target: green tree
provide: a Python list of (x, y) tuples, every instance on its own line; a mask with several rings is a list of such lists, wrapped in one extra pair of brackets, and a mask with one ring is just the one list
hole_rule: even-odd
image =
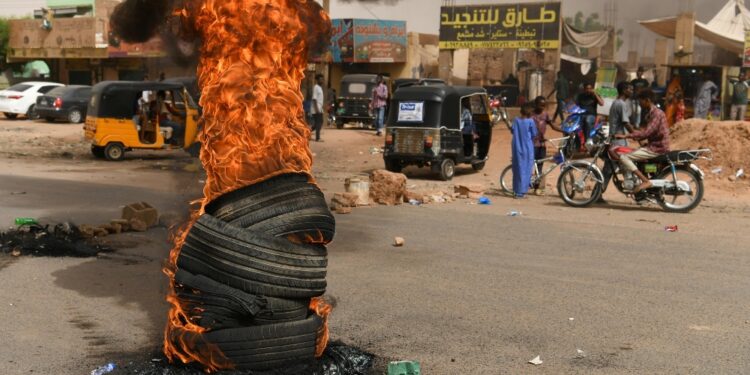
[(9, 47), (9, 19), (5, 18), (0, 18), (0, 68), (3, 68), (6, 64), (6, 58)]

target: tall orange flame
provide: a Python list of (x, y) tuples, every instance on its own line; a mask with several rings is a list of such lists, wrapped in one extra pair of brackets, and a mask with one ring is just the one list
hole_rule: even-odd
[[(188, 0), (172, 16), (181, 18), (182, 28), (196, 33), (202, 40), (201, 55), (198, 76), (202, 91), (203, 118), (200, 139), (202, 146), (201, 159), (207, 175), (203, 198), (189, 225), (176, 233), (168, 265), (164, 268), (173, 286), (177, 259), (189, 229), (209, 202), (225, 193), (286, 173), (306, 173), (312, 181), (311, 167), (312, 159), (308, 144), (309, 130), (304, 120), (301, 87), (310, 49), (328, 41), (331, 29), (329, 16), (312, 0)], [(169, 360), (179, 360), (184, 363), (199, 362), (209, 371), (232, 368), (218, 348), (193, 342), (205, 330), (191, 322), (173, 291), (167, 298), (171, 305), (165, 335), (164, 351)], [(311, 300), (311, 309), (326, 320), (331, 308), (321, 300)], [(327, 322), (321, 331), (318, 341), (318, 355), (322, 354), (328, 339)], [(303, 238), (304, 242), (319, 243), (319, 238)]]

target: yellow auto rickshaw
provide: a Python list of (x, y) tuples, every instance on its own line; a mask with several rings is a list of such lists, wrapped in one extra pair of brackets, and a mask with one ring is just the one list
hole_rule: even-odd
[(196, 140), (198, 132), (199, 109), (183, 85), (178, 83), (114, 81), (104, 81), (93, 87), (84, 128), (86, 138), (92, 142), (91, 150), (95, 157), (117, 162), (123, 159), (126, 151), (135, 149), (164, 150), (183, 148), (193, 154), (200, 148)]

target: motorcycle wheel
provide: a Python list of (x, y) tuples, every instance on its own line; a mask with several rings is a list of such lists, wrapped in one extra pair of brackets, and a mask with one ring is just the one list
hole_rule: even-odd
[(568, 205), (574, 207), (586, 207), (597, 201), (601, 196), (601, 182), (603, 178), (600, 172), (592, 167), (588, 162), (574, 162), (565, 167), (558, 179), (557, 185), (558, 193), (562, 200)]
[(704, 188), (702, 179), (697, 173), (688, 167), (682, 166), (675, 169), (676, 181), (669, 167), (658, 174), (656, 178), (671, 181), (676, 185), (678, 181), (682, 181), (688, 184), (689, 191), (685, 192), (676, 188), (666, 189), (662, 192), (662, 196), (658, 200), (659, 204), (665, 211), (679, 213), (686, 213), (698, 206), (702, 199), (704, 194)]

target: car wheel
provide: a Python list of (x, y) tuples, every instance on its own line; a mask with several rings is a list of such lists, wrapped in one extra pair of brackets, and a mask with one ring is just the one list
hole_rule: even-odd
[(6, 118), (11, 119), (15, 119), (19, 116), (18, 115), (13, 113), (9, 113), (5, 112), (4, 114)]
[(439, 173), (440, 177), (443, 181), (448, 181), (452, 179), (455, 173), (455, 163), (451, 158), (446, 158), (441, 162), (440, 167)]
[(91, 151), (94, 156), (99, 159), (105, 159), (105, 148), (100, 146), (96, 146), (92, 145), (91, 147)]
[(125, 150), (122, 144), (118, 143), (110, 143), (105, 146), (104, 151), (104, 155), (107, 160), (112, 161), (120, 161), (124, 159)]
[(71, 123), (76, 124), (81, 123), (83, 119), (83, 115), (81, 111), (78, 109), (73, 109), (69, 110), (68, 117), (68, 121)]
[(34, 120), (38, 118), (38, 114), (37, 114), (35, 109), (35, 105), (31, 105), (27, 111), (26, 116), (29, 120)]

